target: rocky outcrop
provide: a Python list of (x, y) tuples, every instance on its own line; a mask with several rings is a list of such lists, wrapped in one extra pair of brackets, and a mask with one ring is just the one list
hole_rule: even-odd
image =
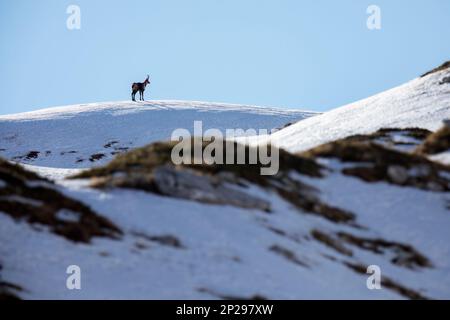
[(77, 242), (89, 242), (94, 236), (115, 238), (121, 234), (121, 230), (106, 218), (101, 216), (80, 201), (71, 198), (61, 193), (53, 183), (33, 173), (28, 171), (17, 165), (14, 165), (0, 159), (0, 213), (6, 214), (18, 221), (24, 221), (31, 224), (42, 224), (48, 226), (50, 231), (67, 239)]
[[(138, 189), (166, 196), (214, 204), (235, 206), (248, 209), (257, 209), (267, 212), (271, 211), (269, 202), (252, 194), (248, 188), (250, 184), (273, 191), (296, 207), (303, 213), (312, 214), (334, 222), (354, 225), (354, 214), (322, 202), (318, 191), (291, 175), (295, 173), (318, 178), (322, 176), (322, 167), (313, 160), (279, 150), (280, 171), (275, 176), (264, 176), (260, 174), (261, 164), (226, 164), (174, 165), (170, 159), (171, 150), (174, 144), (170, 142), (153, 144), (146, 147), (134, 150), (118, 157), (106, 166), (83, 172), (72, 178), (91, 178), (91, 186), (98, 188), (111, 188), (116, 187)], [(250, 151), (250, 147), (246, 146), (246, 156)], [(224, 141), (224, 154), (226, 150)]]
[(343, 174), (357, 177), (367, 182), (376, 182), (383, 181), (394, 184), (404, 186), (410, 186), (422, 189), (434, 191), (450, 191), (450, 182), (448, 178), (450, 171), (450, 167), (431, 161), (420, 155), (397, 151), (392, 149), (386, 148), (381, 145), (365, 139), (344, 139), (321, 145), (299, 155), (311, 158), (334, 158), (346, 163), (351, 163), (341, 170)]

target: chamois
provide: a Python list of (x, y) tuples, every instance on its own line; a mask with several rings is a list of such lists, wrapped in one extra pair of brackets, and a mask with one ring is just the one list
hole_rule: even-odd
[(135, 97), (136, 93), (139, 91), (141, 101), (144, 101), (144, 92), (147, 85), (150, 84), (149, 77), (149, 75), (147, 75), (147, 77), (144, 82), (140, 83), (133, 83), (132, 86), (132, 100), (136, 102)]

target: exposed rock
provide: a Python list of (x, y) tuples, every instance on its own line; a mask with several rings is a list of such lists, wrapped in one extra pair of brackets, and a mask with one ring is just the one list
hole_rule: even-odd
[(387, 171), (388, 176), (391, 181), (396, 184), (402, 185), (406, 183), (408, 179), (408, 172), (405, 167), (399, 166), (394, 165), (392, 166), (388, 166)]
[[(92, 187), (103, 188), (119, 187), (139, 189), (157, 194), (207, 203), (235, 206), (248, 209), (258, 209), (269, 213), (271, 208), (269, 202), (249, 193), (247, 185), (251, 183), (266, 189), (272, 190), (299, 209), (304, 213), (313, 214), (334, 222), (357, 226), (354, 222), (354, 214), (326, 204), (320, 201), (317, 190), (296, 179), (291, 177), (294, 172), (313, 177), (322, 177), (322, 167), (313, 160), (289, 153), (283, 150), (279, 150), (280, 162), (280, 169), (277, 175), (271, 176), (260, 175), (261, 164), (250, 164), (246, 158), (245, 164), (208, 164), (173, 165), (170, 156), (174, 142), (156, 143), (143, 148), (136, 149), (118, 157), (105, 166), (92, 169), (81, 173), (73, 178), (92, 178)], [(224, 142), (224, 152), (226, 156), (226, 143), (230, 143), (236, 147), (237, 143), (229, 142)], [(245, 146), (246, 156), (248, 157), (250, 147)]]
[(105, 144), (104, 147), (105, 148), (110, 148), (114, 145), (119, 143), (118, 141), (114, 140), (115, 141), (111, 141)]
[[(86, 205), (77, 200), (68, 197), (59, 192), (53, 183), (33, 173), (28, 171), (17, 165), (13, 165), (5, 161), (0, 159), (0, 179), (5, 183), (0, 189), (0, 212), (8, 215), (17, 220), (25, 221), (31, 224), (37, 223), (47, 225), (51, 232), (55, 233), (75, 242), (89, 242), (92, 237), (99, 236), (114, 238), (121, 234), (120, 229), (107, 219), (99, 215)], [(67, 219), (69, 212), (71, 217)], [(61, 214), (63, 211), (67, 215)]]
[[(261, 163), (250, 164), (247, 158), (244, 164), (200, 164), (174, 165), (171, 160), (171, 152), (174, 142), (167, 143), (156, 143), (118, 156), (106, 166), (95, 168), (81, 173), (73, 178), (92, 178), (92, 187), (103, 188), (118, 187), (140, 189), (145, 191), (168, 196), (215, 204), (226, 204), (249, 209), (257, 209), (270, 212), (270, 203), (249, 193), (246, 187), (249, 182), (261, 187), (273, 190), (286, 200), (306, 213), (314, 214), (334, 222), (354, 224), (354, 214), (321, 202), (315, 189), (290, 176), (294, 172), (313, 177), (322, 177), (321, 168), (314, 160), (291, 154), (279, 149), (280, 162), (280, 170), (278, 174), (273, 176), (260, 175)], [(235, 149), (238, 145), (233, 142), (223, 142), (225, 157), (227, 151), (226, 144), (231, 143)], [(246, 158), (249, 154), (251, 147), (245, 146)]]
[(97, 153), (99, 154), (94, 154), (90, 156), (89, 161), (94, 162), (99, 160), (105, 157), (105, 154), (101, 153)]
[(30, 151), (25, 157), (25, 159), (30, 160), (35, 159), (39, 156), (40, 152), (38, 151)]
[(446, 191), (450, 190), (450, 180), (444, 177), (450, 173), (450, 167), (429, 160), (425, 157), (418, 154), (411, 154), (390, 149), (370, 141), (366, 141), (347, 139), (343, 139), (322, 145), (302, 153), (300, 155), (314, 159), (322, 157), (325, 158), (336, 158), (344, 162), (352, 163), (352, 166), (348, 166), (341, 171), (345, 174), (357, 177), (367, 182), (372, 182), (385, 181), (394, 184), (435, 191)]
[(174, 167), (165, 165), (157, 168), (153, 171), (154, 182), (160, 192), (165, 195), (189, 199), (206, 203), (227, 204), (244, 208), (252, 208), (259, 209), (263, 211), (270, 211), (270, 203), (260, 198), (248, 194), (233, 188), (222, 182), (217, 176), (211, 175), (202, 175), (197, 171), (188, 169), (182, 170), (178, 170)]

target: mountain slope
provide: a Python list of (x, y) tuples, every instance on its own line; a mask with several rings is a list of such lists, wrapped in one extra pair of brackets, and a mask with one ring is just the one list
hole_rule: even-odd
[[(156, 102), (132, 105), (115, 103), (69, 107), (1, 117), (2, 151), (9, 159), (40, 146), (36, 158), (16, 160), (31, 163), (20, 167), (0, 160), (0, 297), (76, 299), (122, 298), (151, 299), (350, 299), (450, 299), (450, 166), (444, 164), (449, 152), (449, 127), (440, 128), (443, 120), (449, 117), (449, 83), (444, 80), (449, 71), (440, 67), (424, 77), (361, 102), (306, 119), (271, 135), (270, 139), (290, 150), (280, 150), (279, 173), (273, 176), (260, 176), (261, 164), (233, 165), (223, 164), (176, 165), (169, 159), (174, 142), (163, 141), (128, 150), (119, 150), (129, 141), (135, 146), (165, 137), (177, 126), (191, 128), (194, 120), (204, 119), (207, 126), (277, 127), (304, 114), (248, 107), (242, 113), (241, 106)], [(80, 171), (75, 169), (76, 156), (65, 157), (52, 151), (47, 157), (40, 152), (48, 147), (62, 152), (75, 145), (85, 159), (94, 152), (123, 152), (106, 164), (84, 160), (82, 164), (96, 167)], [(67, 266), (76, 264), (82, 270), (82, 290), (68, 290), (65, 283)], [(369, 290), (367, 267), (376, 265), (381, 271), (381, 290)], [(42, 179), (28, 170), (53, 178), (55, 183)], [(67, 169), (40, 167), (35, 164), (57, 165)], [(246, 153), (256, 147), (246, 145)], [(149, 122), (158, 130), (152, 131)]]
[(100, 103), (52, 108), (12, 115), (0, 116), (0, 156), (13, 161), (41, 166), (61, 168), (85, 168), (106, 163), (117, 154), (158, 140), (169, 140), (174, 129), (181, 128), (193, 131), (194, 121), (203, 121), (203, 130), (210, 128), (224, 130), (228, 128), (255, 129), (271, 129), (284, 126), (288, 123), (297, 121), (317, 114), (312, 112), (240, 105), (181, 101), (168, 101), (132, 102), (122, 102)]
[[(175, 166), (169, 161), (170, 144), (158, 143), (120, 155), (108, 165), (84, 172), (75, 179), (59, 181), (55, 188), (74, 201), (85, 203), (94, 212), (119, 228), (123, 236), (117, 239), (95, 237), (89, 243), (81, 244), (54, 233), (43, 225), (0, 213), (0, 260), (4, 279), (23, 288), (18, 294), (21, 298), (92, 299), (106, 298), (187, 299), (259, 298), (276, 299), (345, 298), (364, 299), (417, 299), (450, 297), (450, 259), (448, 210), (450, 183), (450, 168), (432, 162), (423, 157), (395, 151), (366, 142), (336, 141), (337, 148), (320, 148), (307, 155), (296, 155), (281, 151), (279, 175), (260, 177), (259, 166), (200, 165), (196, 166)], [(82, 269), (82, 289), (70, 291), (65, 286), (66, 268), (74, 263)], [(366, 286), (368, 265), (378, 265), (382, 273), (382, 290), (369, 290)], [(5, 206), (12, 201), (42, 208), (23, 194), (9, 194), (0, 201)], [(5, 180), (1, 189), (12, 184), (1, 175), (0, 181)], [(57, 217), (66, 218), (67, 214), (58, 213)]]
[[(293, 152), (303, 151), (327, 142), (358, 134), (370, 134), (382, 128), (400, 128), (417, 127), (434, 131), (440, 128), (444, 119), (450, 118), (450, 83), (444, 80), (450, 76), (450, 69), (447, 67), (411, 81), (403, 85), (371, 97), (324, 113), (316, 117), (304, 120), (275, 133), (268, 139), (276, 145)], [(267, 138), (253, 140), (264, 142)]]

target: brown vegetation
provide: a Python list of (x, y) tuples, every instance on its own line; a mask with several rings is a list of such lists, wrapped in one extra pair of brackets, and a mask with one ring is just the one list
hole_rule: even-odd
[[(304, 212), (316, 215), (337, 223), (354, 224), (354, 214), (326, 204), (321, 202), (317, 195), (317, 190), (294, 178), (290, 175), (294, 172), (313, 177), (322, 177), (322, 167), (313, 160), (289, 153), (283, 150), (279, 150), (280, 160), (280, 169), (278, 174), (274, 176), (265, 176), (260, 173), (262, 166), (259, 161), (255, 164), (249, 164), (249, 155), (251, 147), (245, 146), (246, 164), (198, 164), (174, 165), (171, 160), (171, 152), (175, 142), (155, 143), (118, 156), (105, 166), (92, 169), (81, 173), (73, 178), (92, 178), (92, 186), (100, 188), (111, 188), (116, 187), (138, 189), (162, 195), (175, 197), (215, 204), (227, 204), (249, 209), (258, 209), (267, 212), (271, 211), (270, 204), (266, 200), (246, 193), (246, 186), (250, 183), (272, 190)], [(237, 143), (223, 141), (224, 157), (226, 157), (227, 142), (237, 149)], [(234, 184), (239, 188), (229, 188)]]
[(450, 150), (450, 124), (446, 124), (443, 128), (428, 136), (426, 140), (417, 148), (415, 152), (419, 154), (426, 155), (431, 155), (436, 154)]
[[(99, 215), (86, 205), (59, 192), (56, 187), (51, 182), (28, 171), (17, 165), (13, 165), (5, 161), (0, 159), (0, 180), (4, 181), (5, 185), (0, 188), (0, 212), (5, 213), (13, 218), (17, 220), (23, 220), (29, 223), (36, 223), (43, 224), (49, 227), (50, 231), (54, 233), (76, 242), (89, 242), (92, 237), (99, 236), (114, 238), (121, 234), (120, 229), (107, 219)], [(64, 216), (64, 214), (69, 215), (70, 219)]]
[(367, 182), (372, 182), (385, 181), (396, 185), (416, 187), (422, 189), (436, 191), (450, 191), (450, 181), (439, 173), (450, 172), (450, 167), (433, 162), (420, 155), (401, 152), (387, 148), (375, 143), (358, 139), (342, 139), (322, 145), (302, 153), (300, 155), (314, 159), (319, 157), (330, 158), (336, 158), (344, 162), (354, 163), (354, 167), (348, 167), (341, 170), (344, 174), (357, 177)]
[(392, 241), (385, 240), (380, 238), (365, 238), (353, 235), (347, 232), (332, 233), (328, 234), (322, 231), (312, 229), (311, 234), (314, 239), (342, 254), (349, 257), (353, 256), (353, 251), (347, 248), (346, 245), (349, 245), (381, 255), (388, 253), (388, 256), (392, 257), (390, 260), (392, 264), (410, 269), (423, 268), (431, 268), (432, 265), (428, 258), (427, 258), (410, 245)]
[(299, 259), (295, 254), (295, 253), (288, 249), (279, 245), (275, 244), (269, 248), (270, 251), (275, 253), (283, 257), (289, 261), (292, 262), (297, 265), (304, 267), (308, 267), (307, 263)]
[(435, 68), (430, 71), (425, 73), (426, 74), (421, 75), (421, 77), (424, 77), (437, 72), (450, 68), (450, 61), (446, 61), (441, 65), (440, 66)]

